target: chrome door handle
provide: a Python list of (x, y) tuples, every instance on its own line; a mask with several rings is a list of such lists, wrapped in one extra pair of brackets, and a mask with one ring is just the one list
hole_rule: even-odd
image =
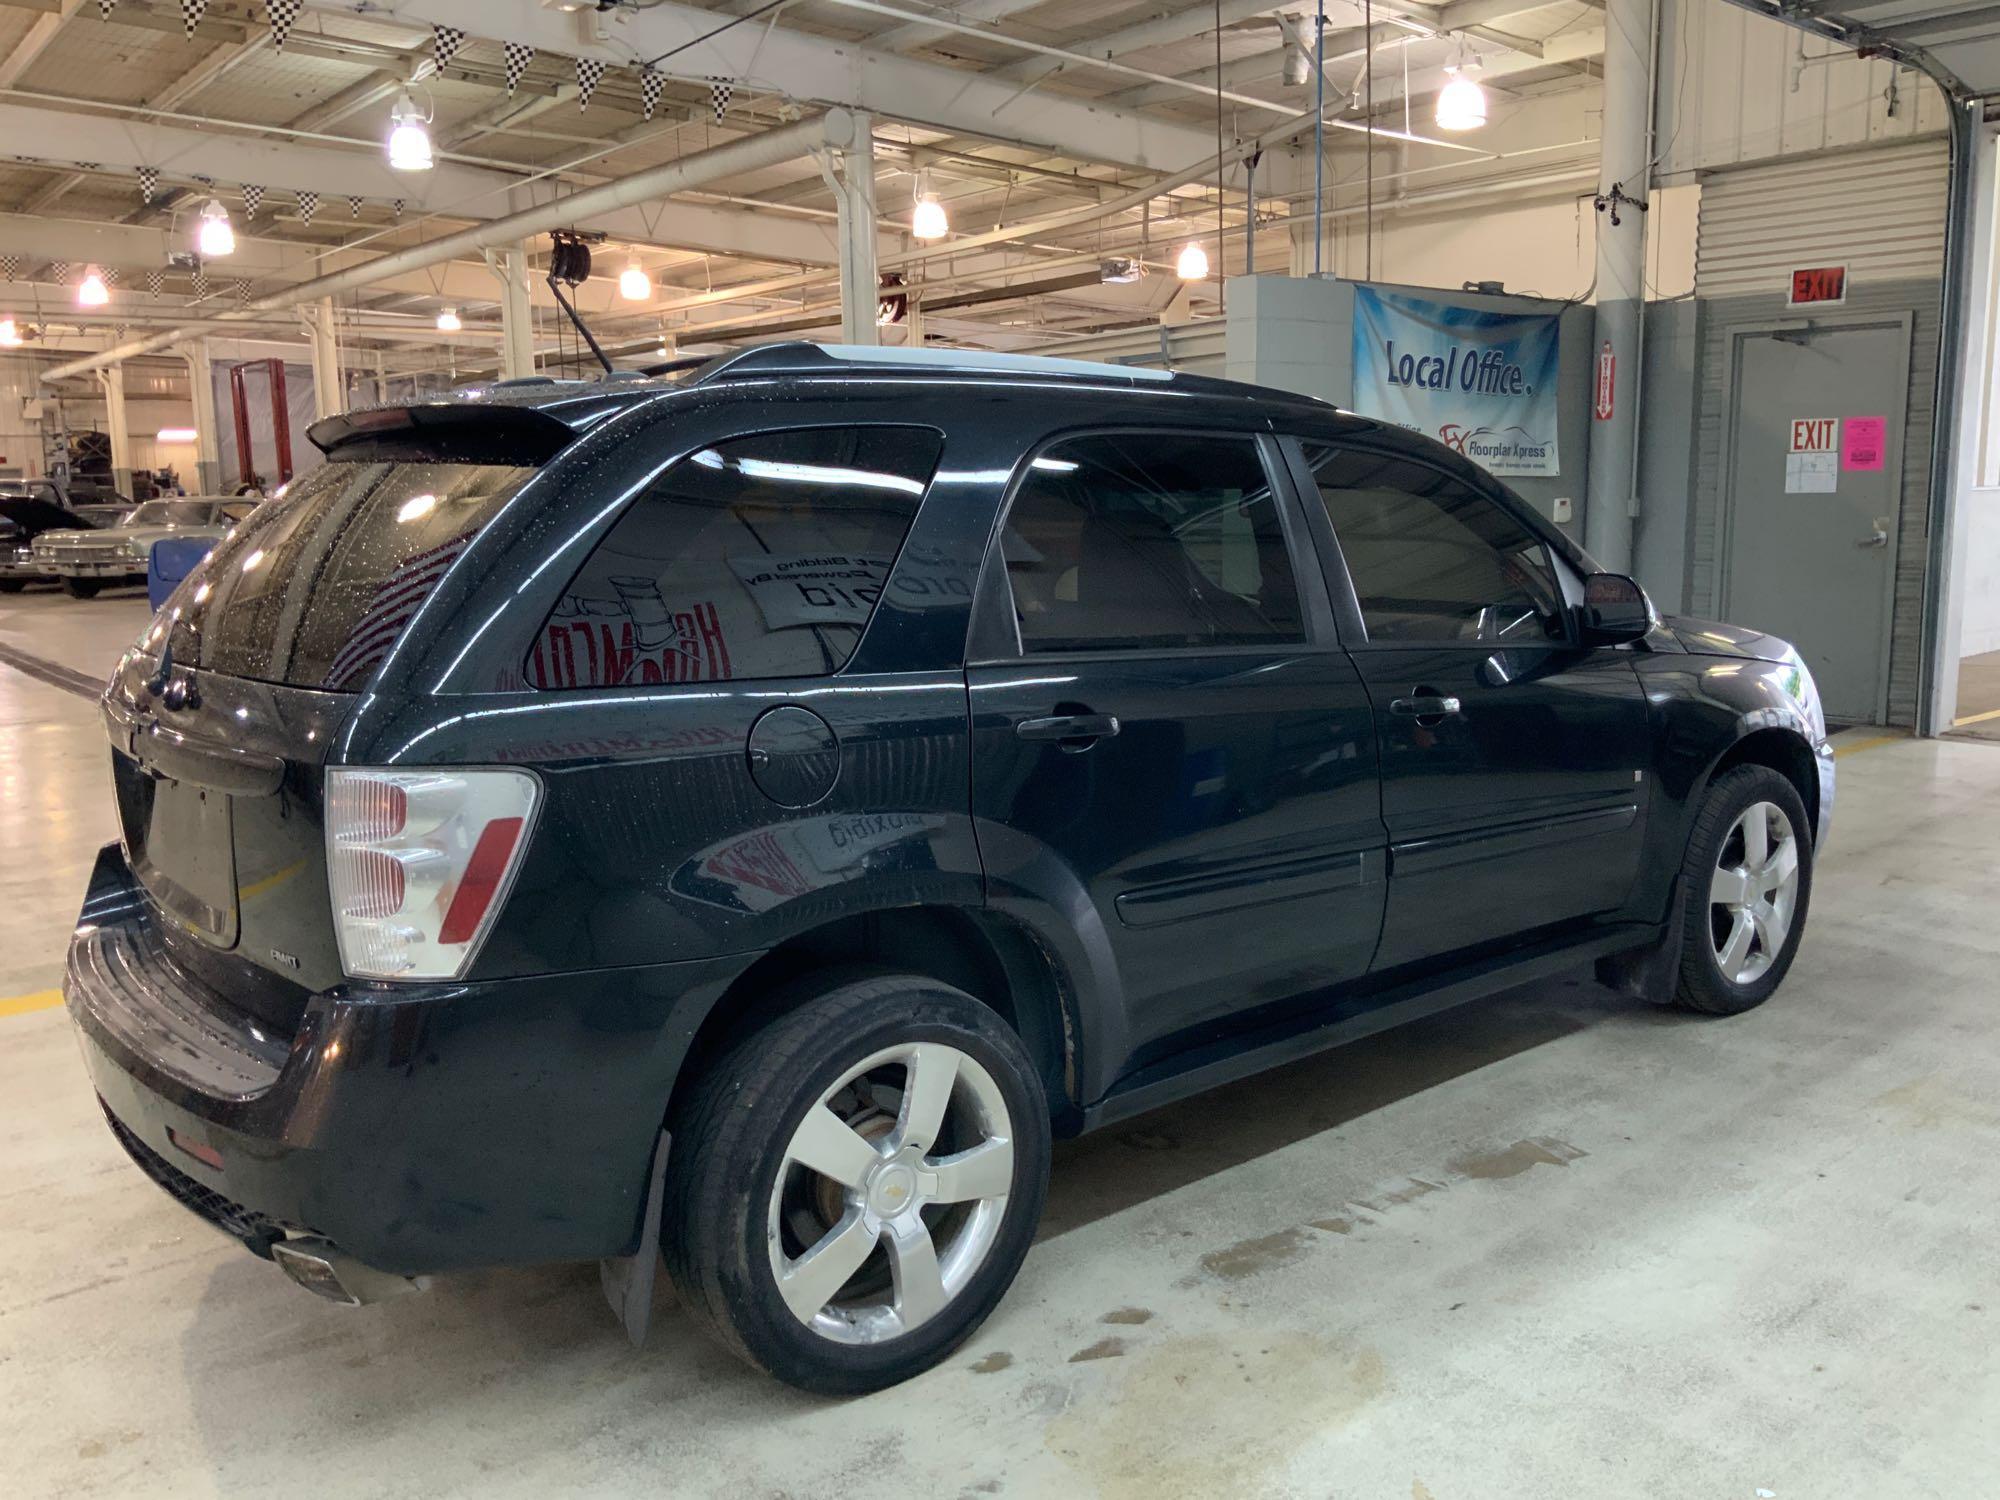
[(1421, 694), (1393, 700), (1389, 706), (1392, 714), (1419, 719), (1438, 719), (1459, 714), (1461, 710), (1461, 701), (1455, 696), (1428, 694)]
[(1890, 539), (1887, 530), (1875, 529), (1868, 538), (1857, 540), (1854, 544), (1857, 549), (1886, 548)]
[(1122, 726), (1115, 715), (1085, 713), (1026, 719), (1016, 723), (1015, 732), (1019, 738), (1030, 740), (1081, 741), (1116, 736)]

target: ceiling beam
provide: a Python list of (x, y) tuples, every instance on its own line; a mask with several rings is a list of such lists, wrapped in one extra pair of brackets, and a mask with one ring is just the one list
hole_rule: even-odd
[(62, 0), (58, 8), (40, 16), (30, 24), (29, 29), (5, 59), (0, 59), (0, 88), (12, 88), (54, 41), (67, 20), (80, 9), (85, 0)]
[[(963, 134), (1033, 143), (1067, 154), (1164, 170), (1182, 169), (1215, 151), (1211, 132), (1051, 95), (1028, 98), (1002, 77), (921, 61), (756, 20), (716, 34), (717, 13), (667, 1), (621, 15), (615, 36), (599, 42), (586, 34), (591, 19), (547, 9), (537, 0), (368, 0), (370, 21), (399, 21), (426, 31), (435, 23), (463, 28), (468, 35), (530, 44), (545, 52), (586, 57), (628, 68), (636, 57), (673, 53), (666, 71), (688, 82), (715, 76), (743, 80), (743, 86), (805, 102), (834, 104)], [(309, 9), (355, 14), (358, 0), (305, 0)]]

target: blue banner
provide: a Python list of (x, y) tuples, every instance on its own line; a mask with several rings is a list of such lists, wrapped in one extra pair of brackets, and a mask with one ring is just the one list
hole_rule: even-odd
[(1501, 313), (1360, 287), (1355, 289), (1353, 410), (1432, 436), (1499, 476), (1556, 476), (1559, 472), (1558, 433), (1559, 319), (1556, 315)]

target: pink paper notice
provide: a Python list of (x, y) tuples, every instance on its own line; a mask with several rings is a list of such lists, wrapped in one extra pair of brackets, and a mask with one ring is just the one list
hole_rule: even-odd
[(1886, 432), (1887, 422), (1884, 416), (1853, 416), (1845, 419), (1841, 425), (1841, 456), (1843, 471), (1881, 471), (1885, 468)]

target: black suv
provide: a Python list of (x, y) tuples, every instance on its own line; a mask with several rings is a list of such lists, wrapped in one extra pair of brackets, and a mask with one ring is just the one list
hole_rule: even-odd
[(318, 1293), (363, 1302), (463, 1267), (600, 1258), (613, 1305), (638, 1337), (661, 1253), (693, 1317), (765, 1371), (821, 1392), (874, 1389), (942, 1359), (995, 1307), (1034, 1237), (1055, 1136), (1078, 1132), (1436, 1009), (1595, 960), (1608, 981), (1706, 1013), (1740, 1012), (1769, 996), (1793, 959), (1832, 799), (1832, 761), (1811, 677), (1786, 643), (1727, 626), (1666, 621), (1488, 475), (1426, 439), (1296, 396), (1209, 379), (1048, 359), (777, 345), (715, 361), (678, 379), (508, 382), (442, 402), (351, 413), (311, 429), (328, 460), (218, 546), (120, 663), (104, 697), (123, 838), (99, 857), (65, 985), (112, 1131), (154, 1181)]

